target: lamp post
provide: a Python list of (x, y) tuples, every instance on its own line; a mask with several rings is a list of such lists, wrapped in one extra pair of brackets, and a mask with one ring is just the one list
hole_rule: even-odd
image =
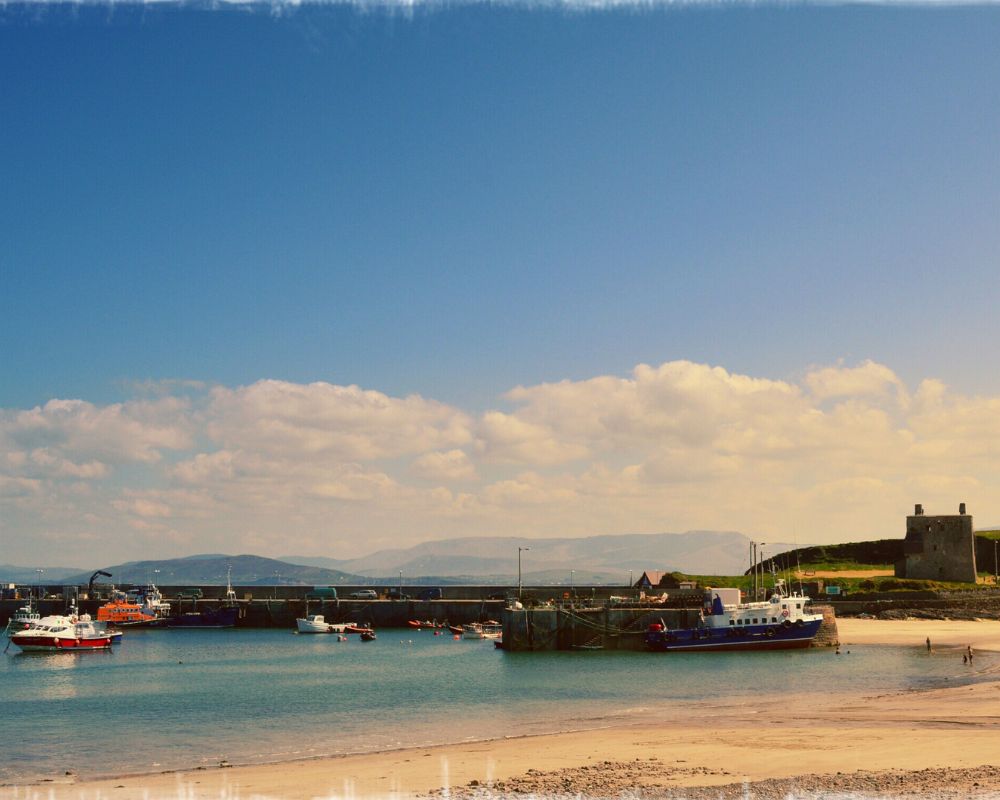
[(763, 548), (766, 543), (759, 543), (759, 561), (760, 565), (759, 569), (760, 575), (760, 587), (761, 593), (766, 595), (764, 588), (763, 568), (764, 556)]
[(521, 558), (521, 552), (530, 550), (530, 547), (526, 547), (518, 546), (518, 598), (520, 601), (522, 594), (522, 581)]
[(995, 539), (994, 542), (995, 567), (995, 584), (1000, 584), (1000, 570), (998, 570), (997, 550), (998, 540)]
[(575, 594), (575, 570), (570, 570), (570, 584), (571, 594)]
[(402, 569), (399, 572), (399, 590), (397, 599), (402, 600)]
[(630, 593), (634, 587), (633, 586), (633, 570), (629, 569), (629, 580), (628, 585)]

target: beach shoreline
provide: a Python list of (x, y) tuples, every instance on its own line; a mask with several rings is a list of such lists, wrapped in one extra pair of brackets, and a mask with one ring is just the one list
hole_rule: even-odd
[[(775, 791), (790, 780), (805, 785), (845, 783), (844, 776), (866, 774), (843, 788), (859, 791), (858, 786), (884, 791), (928, 784), (928, 790), (974, 793), (996, 783), (988, 770), (1000, 764), (1000, 678), (978, 673), (979, 683), (867, 696), (860, 694), (781, 696), (779, 686), (763, 687), (759, 697), (678, 703), (668, 719), (611, 718), (594, 727), (350, 755), (316, 756), (287, 761), (84, 779), (65, 774), (31, 784), (0, 787), (0, 799), (96, 800), (106, 798), (271, 798), (281, 800), (328, 797), (406, 798), (439, 794), (460, 795), (506, 794), (618, 796), (625, 791), (659, 794), (712, 791), (727, 797), (724, 787), (761, 786)], [(958, 653), (961, 648), (1000, 652), (1000, 622), (838, 619), (842, 647), (865, 643), (924, 648), (929, 637), (934, 650)]]

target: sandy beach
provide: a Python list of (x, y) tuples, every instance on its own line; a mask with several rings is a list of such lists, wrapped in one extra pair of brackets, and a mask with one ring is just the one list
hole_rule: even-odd
[[(0, 788), (0, 798), (38, 798), (90, 800), (101, 798), (268, 798), (292, 800), (320, 798), (514, 795), (618, 797), (622, 794), (693, 798), (754, 797), (818, 796), (822, 792), (840, 792), (840, 797), (939, 797), (1000, 796), (1000, 677), (977, 684), (875, 696), (814, 694), (782, 696), (780, 684), (762, 687), (760, 697), (738, 701), (682, 704), (671, 718), (611, 723), (599, 729), (274, 764), (226, 767), (86, 781), (64, 774), (32, 786)], [(1000, 621), (892, 621), (839, 619), (842, 651), (854, 644), (893, 644), (925, 649), (929, 637), (936, 654), (960, 656), (960, 648), (1000, 651)], [(979, 665), (980, 677), (991, 678)]]

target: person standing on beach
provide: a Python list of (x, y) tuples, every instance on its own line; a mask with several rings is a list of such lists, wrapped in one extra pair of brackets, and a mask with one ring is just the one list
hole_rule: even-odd
[(931, 651), (931, 641), (929, 637), (929, 635), (926, 640), (926, 648), (928, 653), (932, 652)]

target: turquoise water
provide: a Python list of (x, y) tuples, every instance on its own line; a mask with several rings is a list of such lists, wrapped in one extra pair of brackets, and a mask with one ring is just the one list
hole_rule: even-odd
[(920, 648), (855, 647), (840, 657), (825, 649), (763, 653), (629, 653), (623, 652), (505, 653), (482, 641), (458, 640), (426, 631), (383, 631), (376, 642), (338, 641), (332, 636), (300, 636), (281, 630), (127, 631), (123, 644), (111, 652), (20, 654), (13, 645), (0, 660), (0, 728), (3, 744), (0, 783), (19, 782), (72, 770), (85, 776), (231, 763), (278, 760), (603, 725), (613, 718), (653, 716), (689, 700), (814, 691), (891, 691), (975, 680), (998, 666), (995, 657), (979, 653), (974, 674), (953, 654), (929, 656)]

